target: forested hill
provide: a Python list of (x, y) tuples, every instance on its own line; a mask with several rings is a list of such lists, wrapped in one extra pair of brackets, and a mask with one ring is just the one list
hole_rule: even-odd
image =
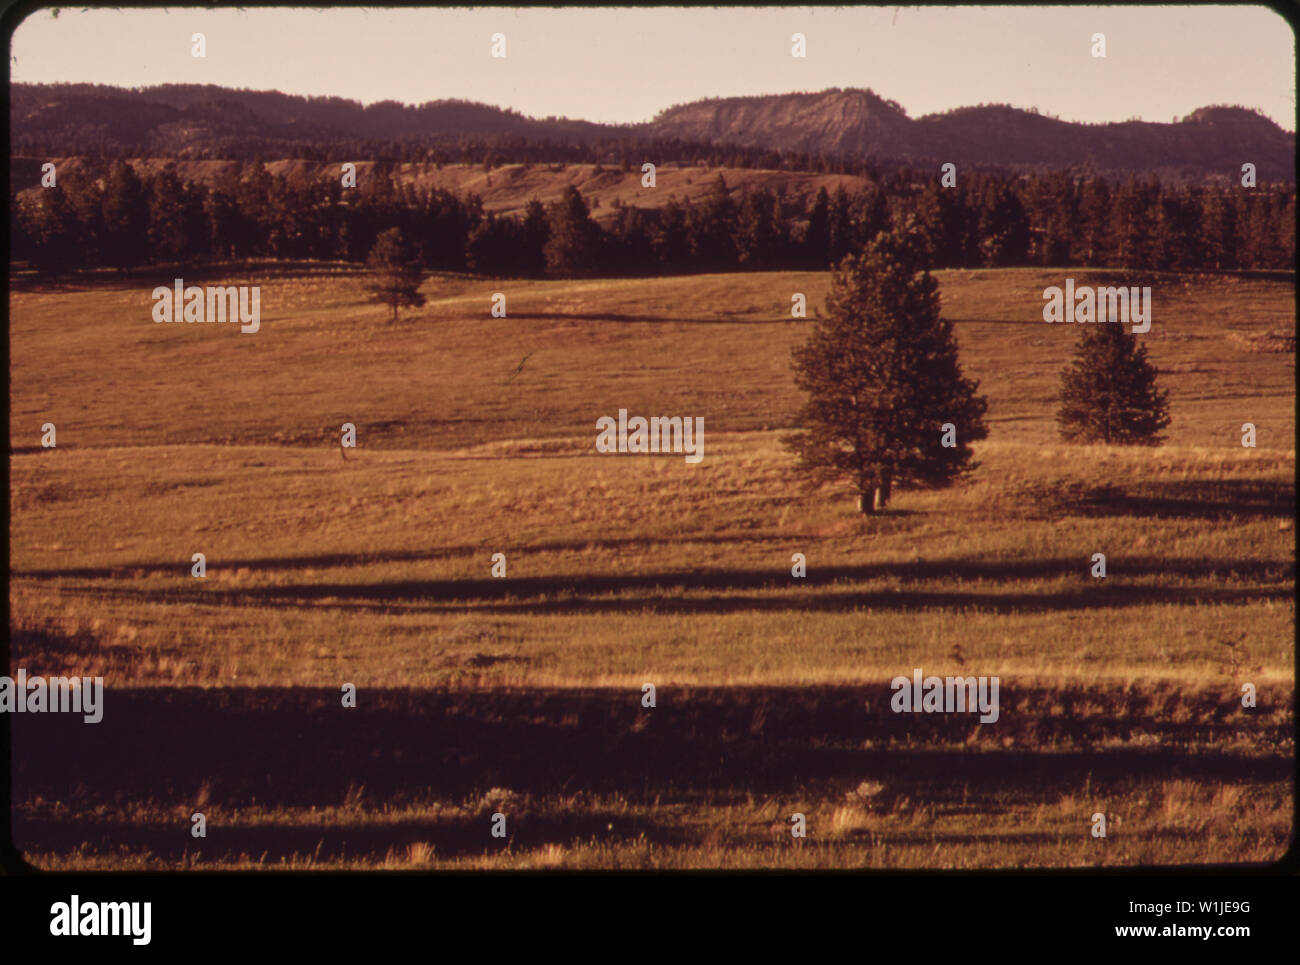
[(701, 101), (663, 111), (651, 125), (659, 137), (702, 138), (745, 146), (782, 145), (791, 150), (847, 157), (874, 155), (881, 158), (940, 161), (1008, 167), (1038, 166), (1056, 168), (1088, 163), (1099, 169), (1133, 172), (1183, 168), (1208, 174), (1236, 170), (1248, 160), (1271, 180), (1295, 180), (1295, 138), (1263, 115), (1243, 107), (1208, 107), (1174, 123), (1126, 122), (1093, 125), (1069, 122), (1004, 105), (966, 107), (911, 119), (902, 106), (865, 90), (831, 90), (818, 93)]
[(814, 162), (945, 162), (1020, 170), (1089, 165), (1099, 172), (1150, 172), (1179, 178), (1230, 177), (1246, 162), (1254, 163), (1260, 180), (1295, 182), (1295, 137), (1258, 113), (1243, 107), (1206, 107), (1172, 123), (1128, 122), (1092, 125), (1069, 122), (1004, 105), (979, 105), (911, 119), (901, 105), (863, 89), (702, 100), (669, 108), (645, 124), (617, 126), (554, 117), (532, 118), (511, 110), (459, 100), (444, 100), (413, 106), (387, 101), (369, 105), (334, 97), (312, 97), (194, 85), (169, 85), (133, 90), (88, 84), (48, 85), (14, 84), (11, 88), (11, 153), (15, 155), (82, 155), (250, 160), (256, 157), (336, 160), (341, 157), (400, 160), (479, 161), (490, 155), (498, 161), (642, 161), (651, 153), (660, 161), (699, 160), (734, 166), (804, 168)]

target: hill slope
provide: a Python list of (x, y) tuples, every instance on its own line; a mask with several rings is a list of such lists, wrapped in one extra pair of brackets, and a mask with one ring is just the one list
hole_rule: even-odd
[(881, 158), (1006, 166), (1063, 166), (1088, 162), (1099, 168), (1118, 170), (1177, 168), (1222, 173), (1239, 170), (1242, 158), (1256, 158), (1257, 169), (1271, 178), (1294, 180), (1294, 137), (1260, 114), (1238, 107), (1202, 108), (1177, 123), (1128, 122), (1098, 125), (1072, 123), (1003, 105), (968, 107), (911, 120), (901, 106), (865, 90), (831, 90), (818, 93), (702, 101), (663, 111), (650, 125), (658, 136), (732, 143), (744, 146), (784, 146), (790, 150), (849, 157), (873, 156)]
[[(640, 171), (583, 164), (532, 165), (506, 164), (488, 171), (480, 164), (406, 163), (392, 166), (391, 174), (396, 182), (419, 190), (444, 189), (461, 196), (478, 195), (486, 212), (520, 216), (532, 198), (547, 203), (559, 200), (566, 186), (574, 185), (593, 208), (592, 217), (601, 223), (617, 218), (619, 204), (654, 209), (671, 201), (701, 203), (707, 199), (719, 174), (733, 192), (764, 189), (783, 195), (802, 208), (807, 208), (821, 187), (832, 195), (841, 184), (850, 194), (863, 190), (869, 179), (855, 175), (670, 164), (658, 168), (656, 190), (642, 188)], [(42, 163), (53, 160), (61, 175), (75, 178), (88, 167), (82, 158), (12, 157), (10, 167), (11, 192), (27, 197), (38, 194)], [(313, 181), (338, 180), (339, 163), (304, 160), (276, 160), (265, 163), (270, 174)], [(177, 173), (183, 180), (214, 186), (222, 174), (241, 163), (233, 161), (185, 160), (174, 162)], [(166, 158), (131, 158), (128, 163), (142, 176), (152, 176), (172, 162)], [(356, 162), (359, 181), (364, 182), (375, 167), (374, 162), (360, 161)]]
[(536, 119), (496, 107), (451, 99), (410, 106), (388, 101), (365, 106), (342, 98), (315, 98), (196, 85), (167, 85), (133, 91), (97, 85), (14, 85), (11, 89), (11, 150), (17, 154), (133, 153), (175, 157), (234, 157), (260, 152), (268, 156), (326, 156), (336, 152), (394, 153), (397, 148), (454, 148), (470, 140), (493, 143), (506, 153), (522, 139), (552, 146), (604, 144), (611, 152), (644, 141), (706, 143), (852, 159), (973, 164), (1018, 168), (1089, 163), (1101, 171), (1170, 171), (1192, 176), (1226, 176), (1239, 169), (1243, 158), (1253, 159), (1262, 179), (1294, 181), (1295, 136), (1256, 112), (1241, 107), (1206, 107), (1175, 123), (1128, 122), (1096, 125), (1072, 123), (1007, 106), (969, 107), (912, 119), (899, 104), (859, 89), (702, 100), (669, 108), (646, 124), (619, 126), (559, 118)]

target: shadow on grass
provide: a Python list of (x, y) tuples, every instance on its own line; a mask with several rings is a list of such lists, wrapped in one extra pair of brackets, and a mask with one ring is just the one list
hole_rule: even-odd
[[(479, 557), (486, 565), (492, 553), (486, 543), (475, 545), (465, 544), (418, 550), (323, 554), (305, 556), (220, 559), (219, 565), (226, 568), (269, 572), (363, 566), (399, 562), (416, 562), (465, 557)], [(666, 539), (648, 538), (592, 539), (548, 542), (531, 545), (526, 550), (531, 553), (578, 552), (593, 550), (643, 550), (657, 546), (773, 543), (792, 546), (811, 537), (801, 535), (777, 536), (745, 533), (736, 535), (678, 536)], [(37, 579), (58, 578), (100, 579), (130, 577), (137, 571), (147, 575), (189, 573), (190, 561), (145, 561), (101, 567), (76, 567), (52, 569), (12, 570), (11, 576)]]
[(1058, 505), (1062, 510), (1089, 517), (1132, 517), (1178, 519), (1250, 519), (1263, 518), (1294, 519), (1297, 507), (1294, 483), (1268, 480), (1192, 480), (1163, 482), (1132, 487), (1106, 486), (1089, 488), (1073, 501), (1061, 500)]
[[(1242, 520), (1266, 518), (1295, 519), (1297, 507), (1294, 482), (1263, 480), (1188, 480), (1147, 484), (1132, 490), (1117, 486), (1091, 487), (1078, 494), (1046, 492), (1026, 496), (1025, 512), (1034, 518), (1079, 516), (1092, 517)], [(336, 584), (239, 591), (244, 595), (298, 595), (306, 598), (335, 597), (465, 599), (531, 595), (550, 592), (605, 593), (640, 588), (760, 589), (790, 584), (784, 562), (770, 571), (720, 570), (619, 577), (404, 582), (384, 584)], [(906, 580), (1017, 580), (1076, 576), (1088, 568), (1073, 557), (1035, 560), (935, 560), (809, 568), (807, 584), (887, 578)], [(211, 560), (209, 565), (260, 572), (278, 572), (482, 556), (486, 546), (464, 544), (419, 550)], [(1115, 576), (1165, 574), (1189, 577), (1215, 577), (1232, 573), (1238, 579), (1293, 579), (1295, 566), (1256, 560), (1201, 560), (1139, 557), (1107, 561)], [(553, 541), (523, 548), (524, 553), (581, 552), (591, 550), (641, 550), (653, 546), (692, 546), (720, 544), (770, 544), (797, 549), (816, 537), (796, 533), (787, 535), (736, 534), (680, 535), (668, 539), (636, 538)], [(11, 570), (12, 577), (102, 579), (147, 574), (188, 574), (189, 561), (136, 561), (112, 566)], [(879, 522), (914, 515), (914, 510), (890, 510)], [(50, 452), (39, 447), (11, 447), (11, 453)]]
[[(667, 571), (625, 575), (518, 577), (506, 579), (418, 580), (360, 583), (319, 583), (245, 588), (241, 590), (201, 589), (191, 596), (215, 602), (230, 595), (253, 599), (266, 597), (466, 600), (528, 597), (559, 592), (594, 595), (641, 589), (672, 590), (760, 590), (790, 587), (793, 582), (785, 553), (775, 549), (772, 569), (711, 569)], [(811, 562), (799, 586), (820, 586), (885, 579), (905, 582), (946, 581), (1018, 582), (1057, 579), (1089, 578), (1090, 560), (1080, 556), (1037, 559), (940, 559), (825, 566)], [(1108, 573), (1115, 578), (1153, 576), (1264, 581), (1294, 580), (1295, 562), (1242, 559), (1131, 557), (1108, 557)], [(299, 569), (319, 569), (478, 556), (486, 567), (487, 547), (463, 545), (430, 550), (267, 558), (209, 559), (208, 568), (274, 573)], [(675, 538), (667, 540), (601, 539), (546, 544), (515, 552), (525, 561), (529, 552), (539, 553), (642, 549), (651, 546), (769, 543), (797, 548), (801, 538), (741, 534)], [(10, 571), (13, 578), (46, 579), (56, 578), (106, 579), (171, 573), (188, 579), (190, 563), (187, 559), (111, 566)]]
[[(838, 613), (865, 610), (905, 612), (950, 609), (1006, 614), (1130, 608), (1158, 604), (1188, 606), (1233, 605), (1294, 599), (1293, 588), (1229, 589), (1206, 588), (1172, 589), (1160, 586), (1083, 588), (1071, 593), (963, 593), (947, 591), (922, 592), (899, 590), (771, 594), (761, 596), (687, 597), (668, 595), (623, 595), (608, 599), (591, 598), (514, 600), (505, 591), (490, 599), (448, 595), (439, 583), (278, 587), (273, 592), (243, 593), (236, 591), (168, 591), (165, 596), (155, 592), (111, 588), (96, 592), (102, 597), (140, 602), (296, 608), (309, 600), (323, 606), (374, 612), (460, 612), (480, 614), (575, 615), (603, 613), (718, 614), (760, 611)], [(549, 593), (562, 594), (571, 590), (564, 584), (549, 583)]]
[[(836, 612), (870, 609), (906, 611), (941, 608), (974, 608), (995, 612), (1037, 612), (1134, 607), (1155, 604), (1195, 605), (1244, 603), (1292, 598), (1293, 587), (1253, 583), (1294, 583), (1295, 562), (1221, 559), (1110, 558), (1106, 581), (1091, 579), (1088, 560), (1069, 558), (997, 561), (949, 560), (809, 568), (807, 578), (793, 579), (783, 561), (768, 570), (700, 570), (621, 575), (312, 583), (228, 588), (195, 584), (179, 575), (175, 586), (153, 590), (116, 586), (93, 587), (102, 597), (137, 601), (234, 606), (299, 606), (307, 602), (346, 607), (451, 610), (536, 614), (647, 611), (680, 613), (725, 613), (754, 610)], [(1016, 590), (1016, 583), (1067, 581), (1039, 592)], [(840, 588), (840, 584), (890, 580), (884, 588)], [(1216, 585), (1171, 586), (1171, 578), (1211, 581)], [(1160, 582), (1126, 583), (1125, 579), (1160, 577)], [(967, 591), (962, 582), (993, 583)]]
[[(861, 687), (660, 688), (656, 708), (642, 708), (640, 689), (437, 691), (359, 688), (357, 708), (345, 709), (333, 689), (264, 688), (106, 689), (103, 721), (90, 726), (71, 714), (9, 715), (14, 763), (14, 843), (27, 852), (62, 851), (87, 841), (94, 849), (143, 848), (178, 858), (183, 851), (282, 856), (309, 853), (323, 841), (325, 858), (373, 852), (422, 840), (437, 846), (439, 856), (499, 848), (487, 832), (493, 811), (503, 808), (521, 845), (645, 834), (657, 843), (686, 843), (688, 825), (672, 823), (672, 804), (757, 809), (762, 801), (838, 801), (865, 779), (885, 785), (879, 803), (888, 806), (905, 796), (934, 808), (994, 809), (1054, 800), (1083, 786), (1121, 787), (1136, 780), (1191, 779), (1225, 783), (1286, 780), (1294, 759), (1277, 748), (1291, 721), (1242, 720), (1233, 689), (1182, 692), (1121, 688), (1018, 688), (1004, 679), (999, 721), (981, 725), (976, 714), (895, 714), (887, 683)], [(342, 807), (329, 822), (246, 824), (231, 816), (236, 808), (305, 808)], [(579, 801), (582, 794), (617, 795), (651, 810), (649, 816), (619, 812), (608, 803)], [(188, 835), (193, 810), (206, 814), (210, 836), (201, 843)], [(389, 818), (377, 813), (385, 806), (410, 812)], [(1115, 744), (1139, 736), (1153, 747)], [(58, 801), (68, 811), (51, 815), (47, 804)], [(455, 808), (439, 818), (433, 801)]]

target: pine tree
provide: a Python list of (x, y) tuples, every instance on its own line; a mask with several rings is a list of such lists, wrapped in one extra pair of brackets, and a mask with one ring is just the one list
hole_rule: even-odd
[(822, 271), (830, 262), (830, 199), (824, 185), (818, 191), (809, 213), (809, 219), (804, 238), (805, 259), (808, 266)]
[(1101, 267), (1110, 263), (1112, 238), (1109, 228), (1111, 219), (1111, 196), (1108, 184), (1100, 178), (1091, 177), (1082, 184), (1079, 204), (1078, 241), (1080, 246), (1077, 252), (1079, 263), (1089, 267)]
[(36, 267), (43, 272), (61, 272), (78, 267), (78, 225), (75, 212), (69, 202), (66, 192), (60, 186), (37, 191), (34, 200), (20, 206), (19, 216), (22, 220), (24, 233), (31, 243), (31, 258)]
[(68, 203), (77, 226), (77, 263), (82, 266), (99, 266), (105, 262), (103, 212), (103, 192), (98, 183), (100, 175), (92, 166), (97, 162), (88, 158), (87, 168), (76, 177), (65, 179), (60, 186), (66, 193)]
[(244, 254), (269, 254), (268, 240), (275, 225), (275, 218), (270, 206), (270, 198), (273, 179), (263, 162), (259, 160), (243, 166), (236, 196), (241, 218), (250, 226), (250, 250)]
[(710, 193), (703, 203), (690, 209), (691, 216), (689, 223), (691, 256), (694, 260), (696, 269), (721, 271), (734, 268), (738, 259), (734, 240), (736, 213), (736, 207), (731, 198), (724, 178), (720, 172), (711, 184)]
[(1039, 264), (1047, 266), (1059, 266), (1068, 263), (1074, 225), (1079, 222), (1075, 214), (1075, 199), (1070, 176), (1064, 172), (1056, 172), (1030, 182), (1026, 203), (1033, 236), (1030, 257)]
[(977, 228), (973, 239), (978, 246), (979, 258), (986, 267), (993, 267), (1021, 263), (1025, 260), (1029, 243), (1029, 230), (1028, 219), (1020, 200), (1006, 183), (996, 183), (987, 188), (982, 198), (978, 213)]
[(539, 278), (544, 276), (546, 267), (545, 246), (549, 238), (549, 229), (544, 205), (534, 197), (526, 206), (522, 229), (522, 238), (524, 253), (522, 272), (525, 277)]
[(117, 267), (130, 267), (145, 261), (148, 256), (148, 233), (150, 214), (147, 190), (134, 170), (120, 159), (113, 164), (107, 180), (102, 207), (105, 236), (105, 249), (110, 264)]
[(1296, 199), (1294, 191), (1281, 199), (1278, 211), (1278, 222), (1275, 228), (1275, 242), (1273, 267), (1294, 269), (1296, 264)]
[(777, 226), (773, 216), (774, 200), (770, 192), (760, 189), (753, 192), (746, 191), (741, 202), (734, 241), (740, 266), (746, 270), (764, 270), (773, 263), (776, 245)]
[(890, 218), (886, 193), (874, 185), (866, 187), (854, 200), (852, 223), (855, 249), (862, 249), (881, 231), (887, 231), (890, 227)]
[(1200, 216), (1200, 236), (1204, 259), (1203, 267), (1217, 271), (1230, 270), (1237, 267), (1235, 246), (1236, 220), (1236, 210), (1217, 188), (1211, 187), (1204, 191)]
[(550, 204), (547, 210), (549, 235), (544, 247), (547, 272), (553, 277), (585, 277), (598, 273), (601, 235), (600, 227), (590, 218), (588, 207), (578, 190), (572, 185), (567, 185), (560, 199)]
[(1151, 267), (1153, 263), (1153, 251), (1152, 224), (1154, 212), (1153, 198), (1157, 196), (1158, 186), (1152, 187), (1130, 176), (1119, 188), (1114, 196), (1111, 212), (1111, 229), (1115, 242), (1115, 260), (1118, 265), (1127, 268), (1142, 268)]
[(368, 266), (374, 274), (364, 285), (370, 296), (369, 300), (390, 306), (393, 314), (392, 321), (396, 323), (399, 307), (419, 307), (425, 303), (424, 296), (418, 292), (424, 274), (416, 254), (406, 242), (399, 228), (390, 228), (379, 235), (369, 255)]
[(1272, 226), (1278, 220), (1271, 210), (1272, 197), (1263, 189), (1256, 188), (1243, 191), (1238, 200), (1238, 209), (1241, 213), (1237, 220), (1239, 260), (1242, 268), (1260, 269), (1272, 267), (1273, 247)]
[(663, 273), (674, 273), (686, 270), (690, 266), (689, 232), (690, 217), (685, 207), (670, 196), (669, 200), (658, 212), (658, 216), (651, 233), (651, 248), (658, 266)]
[(1198, 226), (1196, 220), (1196, 211), (1183, 195), (1170, 192), (1162, 194), (1155, 202), (1155, 227), (1153, 239), (1154, 250), (1152, 263), (1158, 270), (1184, 270), (1197, 264)]
[(612, 239), (613, 256), (606, 259), (606, 270), (612, 270), (631, 275), (645, 275), (654, 273), (654, 256), (651, 246), (650, 219), (645, 210), (617, 202), (616, 207), (617, 215), (606, 233)]
[(1105, 322), (1085, 326), (1078, 345), (1075, 360), (1061, 372), (1060, 406), (1057, 416), (1060, 434), (1069, 442), (1156, 446), (1162, 441), (1161, 431), (1169, 425), (1167, 393), (1157, 387), (1157, 370), (1147, 359), (1146, 347), (1138, 343), (1137, 337), (1126, 333), (1121, 323)]
[[(962, 377), (951, 323), (940, 318), (939, 288), (926, 266), (926, 240), (911, 220), (898, 232), (880, 233), (860, 255), (846, 257), (834, 271), (826, 318), (816, 320), (810, 340), (793, 352), (796, 384), (810, 396), (799, 417), (807, 431), (784, 439), (813, 479), (822, 482), (848, 477), (857, 489), (861, 512), (872, 513), (884, 507), (895, 484), (942, 489), (973, 468), (971, 442), (987, 436), (983, 420), (987, 400), (976, 395), (977, 383)], [(944, 431), (949, 422), (956, 434)]]
[(842, 182), (837, 187), (831, 202), (829, 213), (829, 248), (831, 263), (836, 265), (853, 249), (854, 239), (850, 201)]

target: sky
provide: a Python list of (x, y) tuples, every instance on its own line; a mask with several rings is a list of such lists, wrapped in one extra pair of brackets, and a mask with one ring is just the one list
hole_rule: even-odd
[[(182, 8), (44, 9), (31, 14), (13, 33), (10, 52), (11, 80), (19, 82), (88, 82), (136, 87), (165, 83), (194, 83), (413, 104), (456, 97), (514, 109), (534, 117), (559, 116), (610, 123), (646, 121), (668, 106), (704, 98), (867, 86), (902, 105), (912, 117), (980, 103), (1007, 103), (1076, 121), (1171, 120), (1213, 103), (1254, 107), (1289, 131), (1295, 128), (1295, 37), (1287, 21), (1266, 6), (1169, 6), (1121, 7), (809, 7), (509, 8), (268, 8), (207, 10)], [(791, 57), (791, 34), (806, 35), (807, 57)], [(492, 34), (506, 35), (506, 57), (491, 57)], [(205, 34), (206, 57), (192, 57), (191, 35)], [(1106, 58), (1091, 56), (1095, 33), (1105, 34)]]

